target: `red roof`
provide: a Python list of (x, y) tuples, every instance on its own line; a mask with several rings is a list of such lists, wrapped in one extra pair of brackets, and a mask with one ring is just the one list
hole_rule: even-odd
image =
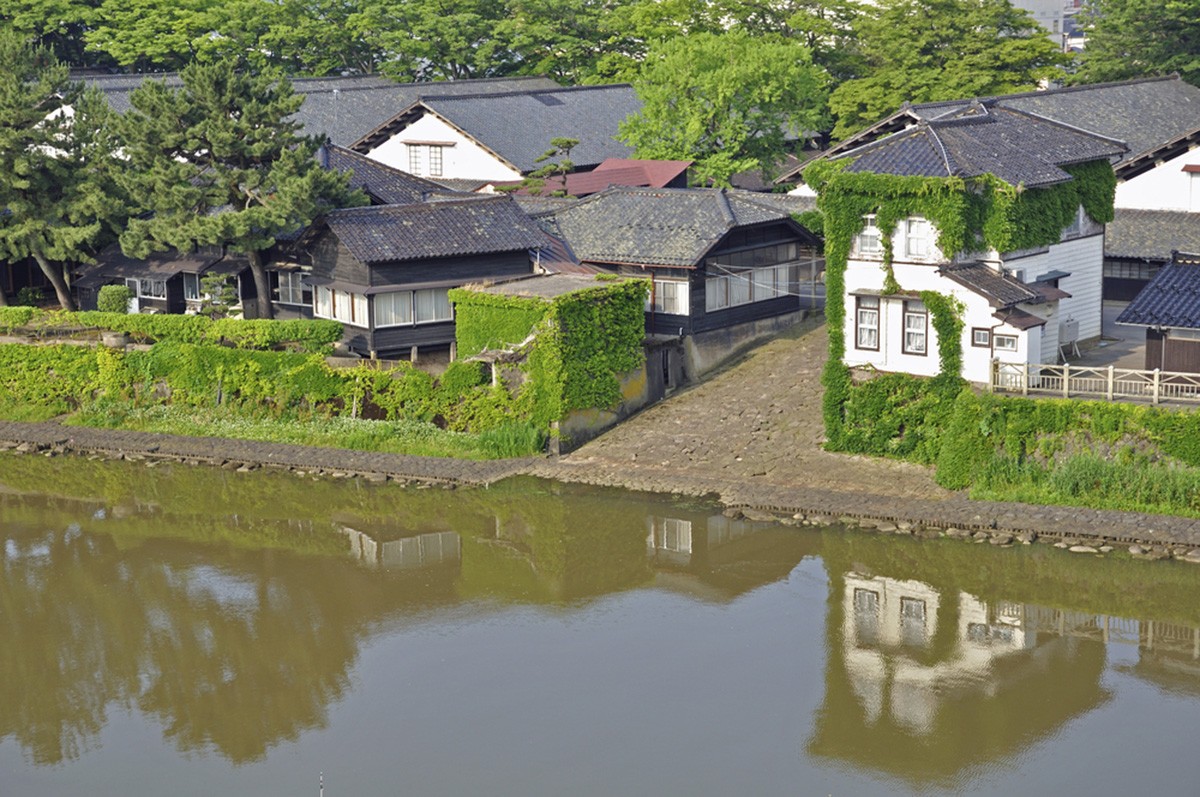
[[(600, 192), (612, 186), (660, 188), (668, 187), (670, 183), (686, 173), (692, 161), (639, 160), (611, 158), (604, 161), (591, 171), (566, 174), (565, 187), (561, 177), (546, 178), (544, 187), (537, 192), (544, 195), (563, 190), (570, 196), (581, 197)], [(533, 190), (522, 187), (515, 191), (520, 194), (534, 194)], [(521, 184), (516, 181), (503, 183), (495, 183), (496, 187)]]

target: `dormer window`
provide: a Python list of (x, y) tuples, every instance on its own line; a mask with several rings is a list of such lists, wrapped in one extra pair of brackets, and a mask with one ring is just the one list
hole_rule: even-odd
[(933, 250), (933, 228), (928, 220), (918, 217), (908, 218), (904, 223), (904, 234), (905, 256), (911, 259), (925, 260), (929, 258)]
[(856, 253), (862, 256), (881, 256), (883, 252), (881, 232), (876, 224), (876, 215), (869, 214), (864, 217), (865, 226), (856, 238)]

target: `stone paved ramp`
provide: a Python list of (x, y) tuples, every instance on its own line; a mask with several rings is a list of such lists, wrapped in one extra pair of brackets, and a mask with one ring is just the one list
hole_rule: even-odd
[(1200, 520), (1149, 514), (968, 500), (965, 494), (946, 491), (934, 482), (931, 469), (909, 463), (830, 453), (820, 449), (823, 438), (820, 377), (827, 347), (825, 327), (808, 324), (770, 342), (710, 380), (654, 406), (559, 460), (534, 462), (531, 473), (559, 480), (692, 495), (712, 494), (728, 505), (783, 511), (907, 521), (943, 527), (1030, 532), (1049, 537), (1081, 537), (1111, 541), (1200, 546)]

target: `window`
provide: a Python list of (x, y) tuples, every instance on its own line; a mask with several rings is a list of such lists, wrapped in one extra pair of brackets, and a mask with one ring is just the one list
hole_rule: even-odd
[(141, 279), (139, 282), (138, 293), (139, 297), (145, 298), (166, 299), (166, 284), (163, 280)]
[(327, 288), (320, 285), (315, 291), (314, 315), (318, 317), (332, 319), (355, 326), (364, 327), (368, 326), (368, 316), (367, 299), (365, 295)]
[(184, 299), (188, 301), (198, 301), (201, 299), (200, 290), (200, 278), (199, 274), (185, 273), (182, 275), (183, 281)]
[(985, 328), (972, 328), (972, 347), (990, 348), (991, 342), (991, 334), (989, 329)]
[(879, 351), (879, 311), (880, 301), (878, 297), (856, 297), (856, 348), (861, 349)]
[(920, 645), (926, 642), (926, 602), (920, 599), (901, 597), (900, 604), (900, 634), (902, 643), (909, 645)]
[(430, 145), (428, 149), (428, 159), (429, 175), (434, 176), (441, 176), (443, 171), (443, 155), (444, 147), (437, 145)]
[(299, 272), (276, 272), (277, 287), (275, 300), (281, 304), (308, 305), (312, 302), (311, 292), (302, 282), (303, 274)]
[(905, 223), (905, 253), (907, 257), (923, 259), (930, 257), (932, 253), (932, 225), (926, 220), (920, 217), (907, 219)]
[(856, 250), (859, 255), (870, 256), (882, 255), (883, 251), (881, 232), (876, 225), (876, 217), (873, 213), (863, 217), (866, 225), (856, 238)]
[(676, 315), (690, 315), (688, 283), (684, 281), (664, 280), (653, 280), (654, 294), (652, 304), (648, 301), (648, 308), (655, 312)]
[(435, 289), (424, 289), (413, 292), (414, 311), (413, 315), (415, 323), (429, 323), (453, 320), (452, 308), (448, 298), (448, 288), (437, 288)]
[(1081, 204), (1077, 209), (1074, 217), (1062, 233), (1065, 238), (1074, 237), (1081, 235), (1084, 229), (1084, 210)]
[(420, 174), (422, 169), (421, 145), (413, 144), (407, 144), (408, 164), (408, 171), (412, 174)]
[(413, 324), (412, 303), (412, 291), (401, 291), (389, 293), (378, 294), (373, 297), (376, 328), (401, 325)]
[(853, 594), (853, 603), (857, 641), (861, 644), (877, 644), (879, 633), (879, 592), (860, 588), (855, 588)]
[(999, 351), (1016, 352), (1018, 349), (1018, 344), (1017, 337), (1012, 335), (1006, 335), (996, 334), (993, 338), (993, 344), (994, 350)]
[(927, 351), (927, 313), (922, 303), (916, 301), (904, 302), (903, 327), (903, 337), (902, 352), (908, 354), (925, 355)]

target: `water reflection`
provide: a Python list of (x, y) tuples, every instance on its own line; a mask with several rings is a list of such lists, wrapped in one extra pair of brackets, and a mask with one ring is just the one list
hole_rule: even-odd
[[(824, 613), (824, 684), (814, 722), (804, 728), (801, 745), (812, 760), (904, 781), (918, 791), (931, 784), (957, 789), (983, 768), (1004, 766), (1115, 698), (1104, 673), (1116, 669), (1172, 695), (1200, 698), (1200, 569), (1072, 557), (1050, 549), (995, 550), (946, 541), (920, 541), (793, 529), (725, 517), (710, 506), (524, 481), (480, 491), (402, 490), (393, 486), (316, 482), (285, 474), (258, 474), (0, 456), (0, 737), (14, 739), (37, 767), (83, 757), (118, 710), (149, 716), (176, 750), (243, 763), (262, 760), (273, 746), (327, 725), (331, 708), (350, 694), (357, 661), (370, 640), (406, 627), (442, 627), (448, 617), (485, 616), (518, 604), (552, 616), (580, 614), (615, 592), (642, 601), (666, 590), (688, 607), (737, 606), (753, 593), (768, 594), (776, 633), (785, 633), (788, 612)], [(805, 557), (820, 557), (828, 579), (828, 602), (802, 606), (781, 590)], [(1113, 649), (1131, 652), (1111, 666)], [(783, 694), (794, 684), (764, 685)]]

